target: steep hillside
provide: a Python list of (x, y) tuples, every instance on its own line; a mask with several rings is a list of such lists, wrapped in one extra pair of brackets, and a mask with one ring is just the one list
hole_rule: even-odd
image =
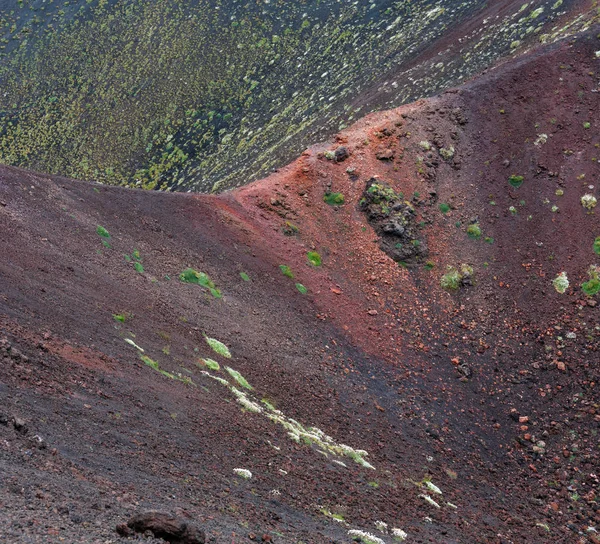
[(28, 0), (0, 2), (0, 83), (0, 163), (112, 184), (210, 192), (248, 184), (293, 159), (308, 145), (327, 137), (374, 109), (394, 107), (443, 90), (495, 63), (500, 58), (587, 27), (599, 16), (588, 0), (505, 0), (485, 3), (477, 0), (358, 1), (322, 0), (242, 2), (238, 0), (169, 0), (158, 2), (142, 0), (72, 0), (67, 2)]
[[(348, 543), (367, 531), (361, 542), (503, 543), (598, 542), (598, 455), (600, 331), (594, 265), (600, 266), (598, 199), (600, 28), (505, 63), (468, 84), (437, 97), (366, 117), (328, 143), (307, 149), (299, 159), (264, 180), (219, 196), (148, 192), (92, 184), (5, 167), (0, 170), (0, 401), (1, 538), (8, 542), (125, 542), (114, 529), (139, 512), (157, 509), (204, 528), (208, 542)], [(564, 271), (570, 285), (552, 282)]]

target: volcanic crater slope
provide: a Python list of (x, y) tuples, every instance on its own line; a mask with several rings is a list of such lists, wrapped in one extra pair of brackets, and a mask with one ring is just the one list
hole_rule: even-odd
[[(6, 167), (0, 168), (0, 472), (0, 538), (7, 542), (126, 542), (151, 510), (171, 515), (175, 527), (200, 526), (209, 542), (362, 543), (496, 543), (599, 542), (598, 478), (599, 370), (598, 280), (600, 223), (596, 206), (600, 150), (598, 26), (587, 32), (507, 62), (466, 85), (395, 110), (369, 115), (325, 144), (309, 148), (297, 160), (264, 180), (219, 196), (145, 192), (78, 181)], [(397, 241), (384, 244), (386, 219), (396, 223)]]
[(389, 0), (312, 0), (243, 2), (239, 0), (112, 0), (28, 1), (0, 0), (0, 159), (1, 163), (115, 185), (210, 192), (241, 186), (262, 177), (293, 159), (308, 145), (321, 140), (375, 109), (388, 109), (446, 89), (492, 65), (498, 59), (586, 28), (599, 16), (588, 0), (503, 0), (487, 3), (474, 0), (414, 0), (407, 3)]

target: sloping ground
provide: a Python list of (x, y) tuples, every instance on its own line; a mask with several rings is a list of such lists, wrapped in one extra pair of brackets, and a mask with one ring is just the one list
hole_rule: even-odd
[(74, 0), (64, 3), (35, 0), (19, 2), (0, 0), (0, 163), (110, 184), (204, 192), (231, 189), (261, 178), (296, 157), (306, 147), (346, 127), (348, 123), (378, 108), (388, 109), (444, 90), (494, 64), (499, 59), (586, 28), (600, 17), (588, 0), (501, 0), (487, 3), (475, 0), (413, 0), (407, 3), (389, 0), (299, 0), (292, 2), (217, 0)]
[[(309, 149), (297, 161), (259, 183), (216, 197), (142, 192), (90, 184), (3, 167), (0, 173), (0, 292), (2, 435), (1, 537), (8, 542), (118, 542), (115, 526), (138, 512), (156, 508), (204, 526), (209, 542), (267, 541), (296, 543), (351, 542), (350, 530), (366, 531), (389, 544), (406, 532), (408, 542), (598, 542), (598, 370), (600, 339), (597, 298), (581, 292), (590, 264), (600, 264), (593, 242), (600, 233), (598, 214), (581, 206), (583, 195), (598, 195), (598, 27), (574, 41), (557, 44), (495, 69), (473, 83), (435, 98), (363, 119), (329, 145)], [(405, 262), (398, 264), (383, 251), (378, 233), (395, 233)], [(457, 291), (443, 290), (439, 283), (450, 265), (462, 274)], [(551, 282), (563, 270), (571, 284), (561, 295)], [(251, 470), (251, 479), (241, 478), (233, 469)]]

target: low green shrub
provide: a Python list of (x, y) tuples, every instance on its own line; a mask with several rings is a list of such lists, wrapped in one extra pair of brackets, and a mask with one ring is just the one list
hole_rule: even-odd
[(342, 193), (336, 192), (334, 193), (326, 193), (323, 198), (324, 202), (328, 204), (333, 206), (336, 205), (340, 205), (344, 204), (345, 200), (344, 196)]
[(287, 277), (292, 278), (294, 277), (293, 273), (288, 265), (280, 265), (279, 267), (282, 273)]
[(322, 259), (319, 253), (314, 251), (309, 251), (307, 254), (307, 258), (310, 264), (316, 267), (317, 266), (321, 266), (322, 262)]
[(482, 234), (481, 229), (478, 223), (472, 223), (467, 227), (466, 231), (468, 236), (473, 239), (478, 239), (480, 238)]
[(588, 281), (583, 283), (581, 287), (584, 293), (589, 296), (593, 296), (600, 292), (600, 271), (597, 266), (591, 265), (588, 270), (588, 274), (590, 278)]
[(524, 177), (519, 175), (514, 175), (514, 174), (510, 176), (509, 176), (508, 180), (510, 185), (515, 188), (519, 188), (523, 183), (524, 181)]

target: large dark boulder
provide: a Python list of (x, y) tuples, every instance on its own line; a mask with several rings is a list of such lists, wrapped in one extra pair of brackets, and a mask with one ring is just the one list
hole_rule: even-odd
[(205, 535), (204, 531), (182, 519), (168, 514), (151, 511), (136, 515), (129, 520), (126, 525), (124, 524), (117, 526), (117, 532), (123, 536), (127, 536), (133, 532), (144, 533), (151, 531), (153, 535), (173, 544), (205, 544)]

